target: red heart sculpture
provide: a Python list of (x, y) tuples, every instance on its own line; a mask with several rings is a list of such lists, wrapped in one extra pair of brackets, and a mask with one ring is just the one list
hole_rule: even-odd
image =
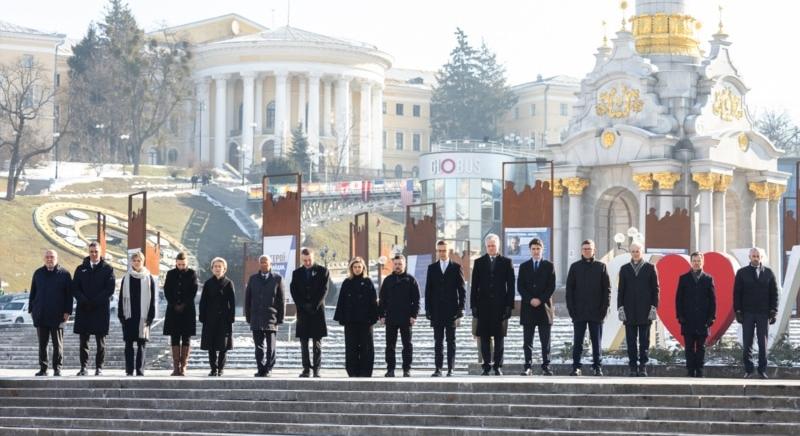
[[(732, 257), (716, 252), (709, 252), (704, 254), (704, 271), (713, 277), (716, 290), (716, 320), (710, 329), (706, 344), (711, 345), (720, 339), (728, 329), (735, 317), (733, 309), (733, 287), (736, 266)], [(660, 303), (658, 309), (659, 318), (675, 339), (684, 347), (684, 340), (676, 315), (675, 300), (678, 283), (680, 276), (691, 270), (689, 258), (683, 255), (670, 254), (660, 259), (656, 264), (659, 277), (660, 295)]]

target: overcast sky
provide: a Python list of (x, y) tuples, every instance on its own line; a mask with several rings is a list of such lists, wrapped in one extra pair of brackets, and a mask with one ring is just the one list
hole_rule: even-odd
[[(453, 30), (462, 27), (476, 46), (483, 38), (507, 69), (509, 81), (513, 85), (535, 80), (538, 73), (547, 76), (561, 74), (582, 78), (593, 65), (593, 55), (603, 36), (602, 20), (607, 20), (609, 36), (619, 29), (622, 16), (618, 0), (291, 0), (290, 15), (291, 26), (319, 33), (359, 40), (373, 44), (395, 58), (394, 67), (435, 70), (445, 62), (454, 44)], [(797, 0), (722, 0), (725, 27), (733, 44), (733, 60), (751, 91), (747, 99), (751, 111), (772, 108), (789, 110), (795, 120), (800, 121), (800, 88), (797, 81), (798, 73), (797, 20), (800, 4)], [(288, 0), (129, 0), (129, 4), (141, 26), (150, 31), (161, 24), (176, 25), (230, 13), (237, 13), (269, 27), (286, 25)], [(80, 39), (91, 21), (101, 20), (107, 0), (0, 0), (1, 19), (23, 26), (66, 33), (70, 38)], [(719, 0), (687, 0), (687, 11), (703, 23), (699, 36), (704, 48), (717, 28)], [(629, 16), (636, 0), (630, 0)]]

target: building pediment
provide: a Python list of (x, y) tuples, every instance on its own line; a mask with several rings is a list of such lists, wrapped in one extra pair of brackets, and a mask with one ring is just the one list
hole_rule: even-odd
[(674, 137), (656, 134), (644, 129), (624, 124), (620, 124), (605, 128), (600, 128), (583, 131), (570, 137), (563, 143), (550, 148), (555, 162), (588, 167), (598, 166), (628, 164), (633, 161), (669, 158), (671, 147), (676, 141)]

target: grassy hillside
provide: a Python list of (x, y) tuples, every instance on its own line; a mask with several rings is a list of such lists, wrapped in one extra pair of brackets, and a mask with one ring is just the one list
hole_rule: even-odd
[[(336, 261), (347, 261), (349, 253), (349, 224), (352, 219), (344, 219), (346, 220), (330, 223), (324, 226), (308, 228), (306, 229), (308, 245), (318, 250), (324, 246), (327, 246), (331, 252), (336, 251)], [(369, 240), (369, 255), (370, 259), (374, 259), (378, 257), (378, 232), (388, 233), (398, 235), (399, 243), (403, 244), (404, 224), (373, 212), (369, 214)], [(378, 217), (381, 222), (380, 227), (376, 227)]]

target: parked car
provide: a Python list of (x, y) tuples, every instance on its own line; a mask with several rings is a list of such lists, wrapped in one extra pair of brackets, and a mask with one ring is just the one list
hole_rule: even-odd
[(16, 299), (4, 304), (0, 310), (0, 325), (17, 324), (34, 324), (31, 316), (28, 312), (28, 303), (27, 299)]

